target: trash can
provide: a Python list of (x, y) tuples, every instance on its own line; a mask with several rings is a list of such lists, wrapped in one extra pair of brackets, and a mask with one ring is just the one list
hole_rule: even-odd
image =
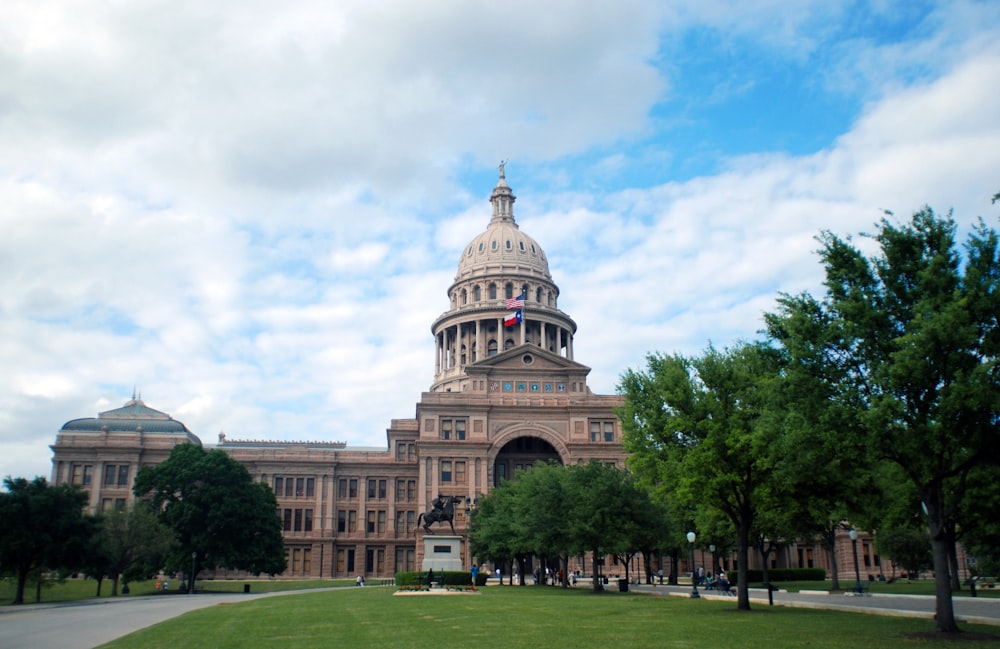
[(244, 584), (243, 588), (243, 592), (246, 593), (250, 593), (250, 588), (251, 588), (250, 584)]
[(627, 579), (618, 579), (618, 588), (620, 592), (628, 592), (629, 588)]

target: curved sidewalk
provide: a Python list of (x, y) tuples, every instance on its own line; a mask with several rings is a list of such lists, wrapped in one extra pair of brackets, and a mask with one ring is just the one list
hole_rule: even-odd
[[(773, 593), (774, 605), (807, 608), (817, 608), (893, 616), (933, 619), (936, 604), (934, 596), (876, 594), (857, 596), (845, 593), (833, 594), (823, 591), (803, 591), (799, 593), (777, 591)], [(971, 597), (963, 595), (953, 598), (955, 614), (960, 622), (1000, 626), (1000, 598), (988, 597)], [(691, 592), (691, 586), (667, 586), (633, 585), (629, 588), (640, 592), (689, 597)], [(750, 588), (750, 597), (752, 606), (768, 605), (767, 590)], [(712, 600), (734, 600), (733, 596), (722, 595), (699, 589), (701, 597)]]
[(244, 594), (236, 593), (126, 597), (43, 604), (30, 604), (0, 607), (0, 649), (39, 649), (53, 647), (64, 649), (91, 649), (136, 631), (196, 609), (222, 604), (242, 602), (267, 597), (335, 589), (331, 588)]

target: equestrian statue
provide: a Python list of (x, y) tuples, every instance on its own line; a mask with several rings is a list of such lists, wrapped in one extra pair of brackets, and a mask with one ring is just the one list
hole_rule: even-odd
[(462, 502), (462, 499), (456, 496), (443, 497), (439, 494), (432, 502), (432, 509), (419, 515), (416, 523), (421, 526), (421, 518), (423, 522), (422, 526), (426, 533), (434, 534), (430, 529), (430, 525), (441, 522), (447, 522), (451, 528), (452, 534), (455, 534), (455, 529), (453, 524), (454, 514), (454, 506)]

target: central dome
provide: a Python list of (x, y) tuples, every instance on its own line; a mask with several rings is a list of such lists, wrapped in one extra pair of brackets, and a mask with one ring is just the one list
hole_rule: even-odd
[(459, 260), (456, 282), (502, 269), (506, 272), (516, 271), (520, 274), (541, 277), (551, 280), (546, 254), (535, 240), (520, 230), (514, 218), (512, 206), (516, 199), (502, 174), (489, 199), (492, 204), (492, 217), (486, 230), (474, 238), (465, 248)]

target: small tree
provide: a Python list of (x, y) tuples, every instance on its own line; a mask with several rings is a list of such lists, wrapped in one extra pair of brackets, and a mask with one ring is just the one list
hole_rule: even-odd
[(896, 528), (880, 531), (878, 538), (878, 545), (881, 554), (900, 566), (909, 573), (914, 573), (932, 568), (933, 561), (930, 541), (925, 531), (912, 528)]
[(51, 487), (42, 476), (29, 481), (23, 478), (6, 477), (4, 481), (6, 491), (0, 494), (0, 567), (7, 574), (13, 575), (16, 580), (14, 604), (23, 604), (25, 586), (29, 576), (36, 576), (40, 581), (43, 572), (48, 569), (72, 570), (81, 567), (86, 557), (85, 548), (93, 530), (93, 520), (82, 512), (87, 502), (87, 494), (75, 485), (66, 484)]

